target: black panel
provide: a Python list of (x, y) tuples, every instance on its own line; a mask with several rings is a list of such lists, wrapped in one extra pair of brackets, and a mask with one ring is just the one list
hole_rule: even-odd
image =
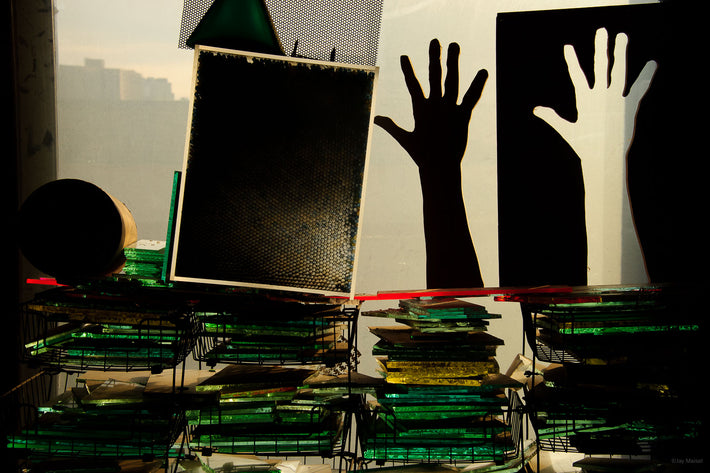
[(628, 77), (636, 78), (648, 59), (657, 60), (658, 70), (639, 110), (635, 137), (628, 158), (629, 192), (651, 282), (666, 282), (707, 278), (707, 253), (700, 237), (702, 220), (696, 209), (705, 208), (708, 198), (702, 184), (705, 174), (699, 170), (704, 163), (695, 150), (704, 148), (693, 117), (696, 67), (689, 59), (694, 37), (692, 9), (659, 4), (508, 13), (497, 15), (497, 99), (500, 285), (586, 284), (586, 239), (584, 209), (584, 191), (579, 158), (551, 127), (532, 115), (536, 105), (548, 105), (572, 121), (576, 116), (574, 92), (563, 57), (563, 44), (573, 44), (588, 78), (592, 76), (595, 29), (606, 26), (611, 39), (621, 30), (629, 35)]

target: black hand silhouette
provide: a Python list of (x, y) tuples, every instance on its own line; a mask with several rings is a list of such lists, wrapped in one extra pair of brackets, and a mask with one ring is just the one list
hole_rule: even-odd
[(488, 75), (486, 70), (480, 69), (461, 101), (458, 105), (459, 72), (458, 63), (460, 48), (455, 42), (449, 45), (447, 59), (447, 72), (442, 93), (441, 48), (438, 39), (432, 39), (429, 49), (429, 72), (430, 94), (426, 99), (408, 57), (401, 56), (401, 65), (407, 87), (411, 95), (415, 124), (414, 131), (406, 131), (400, 127), (389, 117), (377, 116), (374, 122), (386, 131), (407, 151), (419, 168), (422, 191), (427, 260), (427, 284), (428, 288), (482, 287), (483, 283), (475, 250), (469, 231), (461, 187), (461, 173), (460, 164), (467, 146), (468, 128), (472, 111), (480, 97)]
[(458, 62), (460, 51), (459, 45), (455, 43), (449, 45), (447, 60), (447, 72), (444, 90), (442, 94), (442, 72), (440, 56), (441, 47), (438, 40), (434, 39), (430, 42), (429, 53), (429, 73), (430, 93), (426, 99), (414, 72), (408, 56), (401, 56), (401, 66), (407, 87), (411, 95), (415, 127), (410, 133), (399, 127), (390, 117), (376, 116), (375, 123), (387, 131), (410, 155), (419, 167), (441, 166), (451, 164), (459, 165), (467, 145), (468, 127), (473, 109), (480, 97), (488, 75), (486, 70), (480, 70), (464, 96), (462, 103), (458, 104), (459, 75)]

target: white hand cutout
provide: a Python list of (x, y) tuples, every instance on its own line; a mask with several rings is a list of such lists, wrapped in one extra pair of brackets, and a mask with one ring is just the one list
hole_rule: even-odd
[(533, 113), (545, 121), (563, 137), (583, 161), (587, 158), (601, 159), (601, 154), (592, 155), (591, 150), (600, 151), (600, 146), (605, 146), (605, 151), (614, 150), (625, 155), (630, 147), (632, 141), (636, 115), (641, 100), (649, 88), (657, 66), (655, 61), (648, 62), (630, 89), (628, 95), (623, 95), (627, 82), (626, 57), (628, 38), (626, 34), (620, 32), (616, 37), (613, 66), (609, 75), (609, 58), (607, 52), (608, 33), (604, 27), (596, 31), (595, 45), (593, 86), (590, 87), (572, 45), (564, 45), (564, 55), (575, 91), (578, 117), (574, 123), (560, 117), (552, 108), (539, 106), (534, 109)]
[[(539, 106), (533, 110), (534, 115), (548, 123), (572, 148), (580, 159), (584, 178), (588, 249), (588, 284), (603, 284), (648, 282), (641, 249), (634, 229), (627, 187), (626, 158), (634, 136), (636, 117), (640, 103), (649, 88), (657, 67), (656, 61), (648, 61), (626, 95), (627, 71), (626, 56), (628, 37), (623, 33), (617, 34), (614, 50), (614, 61), (609, 74), (608, 33), (604, 27), (595, 32), (594, 76), (591, 87), (580, 65), (573, 46), (565, 44), (564, 55), (575, 92), (578, 119), (572, 122), (560, 117), (552, 108)], [(631, 252), (621, 248), (622, 233), (632, 235), (634, 243)], [(627, 264), (637, 265), (629, 274)], [(622, 281), (622, 269), (625, 274)]]

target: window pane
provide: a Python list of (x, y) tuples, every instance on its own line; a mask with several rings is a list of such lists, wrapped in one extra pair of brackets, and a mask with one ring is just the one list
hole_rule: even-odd
[(58, 177), (83, 179), (97, 185), (115, 198), (125, 203), (136, 221), (139, 239), (165, 240), (174, 171), (182, 169), (191, 85), (193, 51), (178, 48), (179, 31), (183, 0), (56, 0), (55, 5), (57, 60), (58, 141)]

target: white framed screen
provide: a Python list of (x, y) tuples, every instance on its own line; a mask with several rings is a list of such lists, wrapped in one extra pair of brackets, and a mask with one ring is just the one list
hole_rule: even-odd
[(192, 104), (175, 225), (170, 279), (177, 281), (279, 289), (320, 294), (352, 296), (371, 131), (377, 68), (196, 46), (195, 51)]

